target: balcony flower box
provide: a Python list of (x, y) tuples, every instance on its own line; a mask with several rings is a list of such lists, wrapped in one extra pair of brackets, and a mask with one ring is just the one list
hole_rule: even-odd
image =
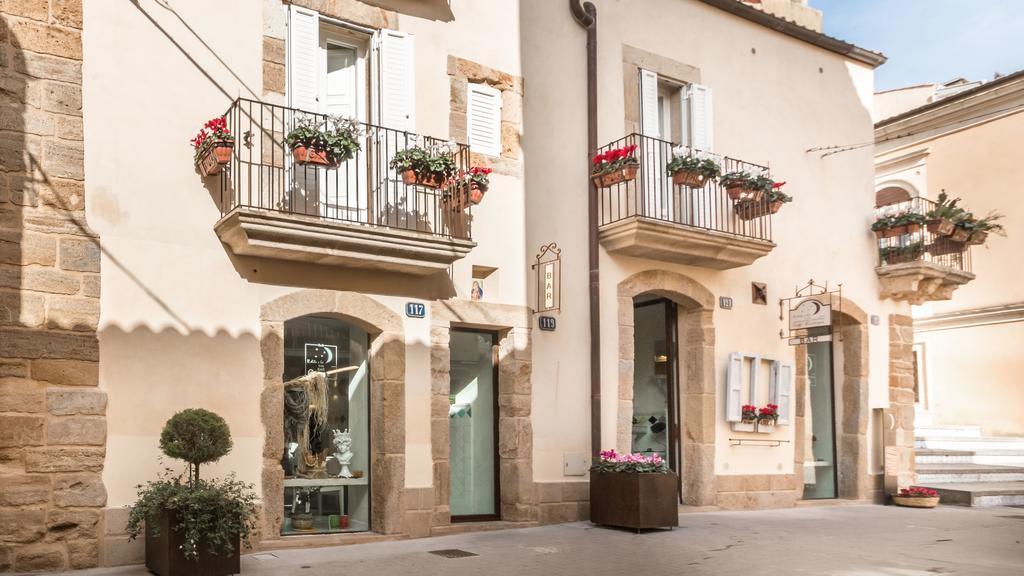
[(904, 246), (885, 247), (879, 249), (880, 260), (883, 265), (891, 265), (915, 261), (921, 258), (923, 250), (923, 245), (920, 241)]
[(934, 235), (943, 237), (951, 235), (953, 233), (955, 226), (952, 220), (945, 218), (936, 218), (927, 220), (926, 225), (928, 232)]
[(755, 202), (761, 200), (764, 195), (771, 190), (774, 183), (770, 178), (764, 175), (754, 176), (747, 172), (740, 171), (728, 173), (722, 176), (720, 180), (721, 184), (725, 187), (727, 194), (732, 201), (740, 201), (747, 200)]
[(916, 487), (912, 487), (907, 489), (901, 489), (899, 493), (892, 496), (894, 503), (899, 506), (921, 508), (933, 508), (937, 506), (940, 500), (939, 494), (934, 490), (926, 488)]
[(635, 180), (639, 167), (639, 163), (635, 155), (637, 144), (631, 144), (619, 148), (611, 149), (595, 156), (592, 160), (593, 166), (591, 176), (596, 186), (600, 188), (604, 188), (630, 181)]
[(716, 179), (721, 175), (720, 165), (707, 155), (697, 152), (692, 152), (681, 146), (673, 148), (673, 157), (666, 166), (666, 173), (672, 177), (673, 186), (685, 186), (698, 189), (703, 187), (707, 181)]
[(742, 220), (748, 221), (768, 215), (778, 213), (784, 204), (792, 201), (792, 197), (784, 193), (781, 189), (785, 182), (778, 182), (773, 184), (765, 197), (758, 201), (750, 200), (741, 200), (734, 205), (734, 213)]
[(336, 116), (305, 115), (298, 118), (295, 127), (285, 137), (285, 142), (291, 149), (295, 163), (300, 166), (311, 165), (335, 168), (354, 157), (361, 149), (360, 139), (362, 135), (362, 126), (353, 119)]
[(389, 164), (390, 168), (401, 173), (404, 184), (408, 185), (421, 186), (434, 189), (440, 188), (450, 182), (457, 172), (457, 165), (455, 159), (457, 145), (453, 142), (442, 143), (431, 141), (421, 145), (416, 140), (413, 146), (395, 153)]
[(192, 141), (195, 152), (194, 161), (202, 176), (206, 177), (220, 173), (224, 166), (230, 163), (235, 140), (227, 127), (227, 123), (225, 117), (218, 117), (208, 121)]
[(967, 241), (968, 244), (973, 245), (983, 245), (987, 239), (989, 233), (986, 231), (976, 231), (971, 233)]
[(474, 166), (466, 173), (460, 174), (461, 186), (466, 192), (469, 202), (473, 205), (479, 205), (482, 201), (489, 187), (489, 175), (492, 171), (490, 168)]
[(601, 452), (601, 460), (592, 467), (590, 478), (590, 505), (591, 521), (596, 524), (621, 527), (637, 530), (678, 526), (678, 478), (658, 455), (646, 456), (642, 454), (618, 455), (613, 450)]
[(965, 229), (961, 227), (957, 226), (949, 237), (952, 241), (960, 243), (964, 243), (968, 241), (970, 237), (971, 233)]
[(921, 231), (925, 221), (924, 216), (914, 212), (904, 212), (899, 214), (882, 216), (877, 219), (872, 225), (871, 229), (875, 232), (878, 238), (889, 238), (898, 237), (907, 234), (913, 234)]

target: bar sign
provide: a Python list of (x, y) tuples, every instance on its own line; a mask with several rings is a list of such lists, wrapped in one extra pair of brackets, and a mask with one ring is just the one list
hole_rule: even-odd
[(408, 302), (405, 307), (406, 315), (411, 318), (424, 318), (426, 310), (425, 305), (421, 303)]

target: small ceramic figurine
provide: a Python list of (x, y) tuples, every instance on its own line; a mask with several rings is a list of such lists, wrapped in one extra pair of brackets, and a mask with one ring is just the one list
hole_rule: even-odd
[(354, 455), (351, 449), (352, 440), (351, 435), (348, 429), (341, 431), (334, 428), (332, 442), (335, 448), (333, 456), (337, 462), (341, 465), (341, 469), (337, 476), (340, 478), (352, 478), (353, 476), (349, 466)]

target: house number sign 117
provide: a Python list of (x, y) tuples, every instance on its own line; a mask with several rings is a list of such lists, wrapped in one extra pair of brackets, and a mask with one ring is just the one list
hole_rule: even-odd
[(412, 302), (408, 302), (406, 305), (406, 315), (411, 318), (425, 318), (426, 309), (425, 304)]

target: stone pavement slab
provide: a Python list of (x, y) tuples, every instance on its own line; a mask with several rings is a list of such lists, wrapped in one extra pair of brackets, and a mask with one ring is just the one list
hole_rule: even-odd
[[(297, 575), (393, 576), (432, 574), (451, 576), (485, 574), (489, 576), (560, 575), (738, 575), (933, 576), (940, 573), (976, 576), (1024, 574), (1024, 508), (1004, 507), (977, 509), (950, 506), (929, 510), (869, 505), (837, 505), (761, 511), (688, 513), (681, 515), (679, 529), (641, 533), (597, 527), (587, 522), (318, 549), (294, 549), (246, 555), (242, 561), (244, 576)], [(147, 573), (141, 566), (83, 571), (81, 576), (141, 576)], [(477, 554), (471, 557), (449, 558), (429, 554), (430, 550), (459, 549)]]

